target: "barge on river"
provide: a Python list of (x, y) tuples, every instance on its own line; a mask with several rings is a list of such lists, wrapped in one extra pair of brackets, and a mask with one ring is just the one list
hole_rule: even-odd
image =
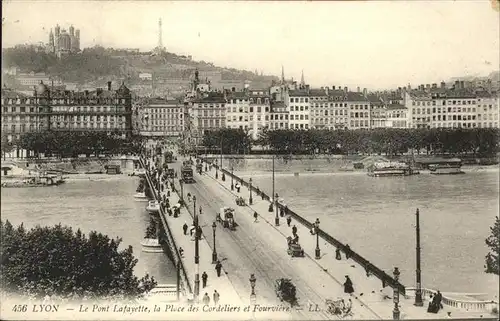
[(377, 162), (368, 168), (368, 176), (375, 177), (401, 176), (407, 176), (416, 175), (420, 173), (416, 170), (412, 169), (411, 166), (405, 163), (397, 162)]
[(421, 162), (422, 167), (429, 169), (430, 174), (437, 175), (447, 175), (466, 174), (461, 170), (462, 163), (461, 159), (455, 158), (449, 159), (438, 159)]

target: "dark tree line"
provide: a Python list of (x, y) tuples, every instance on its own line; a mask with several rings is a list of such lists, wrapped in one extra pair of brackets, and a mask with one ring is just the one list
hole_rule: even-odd
[(112, 134), (93, 132), (59, 132), (48, 131), (39, 133), (27, 133), (23, 134), (17, 143), (18, 147), (31, 151), (38, 155), (41, 153), (48, 155), (57, 155), (63, 157), (76, 157), (80, 154), (84, 154), (88, 155), (92, 154), (99, 155), (99, 154), (140, 153), (142, 149), (142, 138), (138, 136), (130, 138), (123, 138), (116, 134)]
[(1, 266), (0, 281), (4, 290), (14, 293), (35, 298), (42, 298), (47, 295), (62, 298), (101, 298), (134, 299), (149, 291), (156, 285), (156, 281), (147, 275), (141, 278), (134, 276), (134, 268), (138, 261), (133, 255), (132, 246), (119, 250), (121, 239), (111, 239), (107, 236), (96, 232), (90, 232), (88, 237), (79, 230), (75, 232), (69, 227), (58, 225), (51, 227), (37, 227), (27, 230), (22, 224), (16, 228), (8, 221), (4, 222), (0, 221), (1, 240), (0, 245)]
[(492, 128), (477, 128), (473, 129), (384, 129), (362, 130), (281, 130), (263, 131), (257, 141), (252, 141), (242, 129), (225, 129), (208, 132), (205, 136), (203, 142), (208, 149), (218, 149), (222, 138), (223, 146), (223, 153), (241, 153), (248, 150), (251, 145), (259, 145), (273, 153), (282, 154), (352, 154), (360, 153), (373, 154), (400, 155), (414, 149), (419, 151), (425, 149), (427, 153), (438, 154), (452, 154), (456, 155), (471, 154), (479, 157), (492, 156), (499, 150), (500, 130)]
[(486, 273), (491, 273), (495, 274), (500, 275), (500, 256), (499, 258), (500, 250), (500, 220), (498, 216), (496, 216), (494, 224), (490, 228), (491, 233), (489, 237), (485, 241), (490, 250), (485, 259), (485, 263)]
[(247, 133), (242, 129), (236, 129), (224, 128), (217, 130), (208, 132), (204, 135), (203, 140), (203, 146), (207, 148), (208, 151), (213, 152), (220, 153), (220, 149), (222, 148), (222, 153), (228, 154), (231, 153), (238, 154), (249, 153), (251, 146), (251, 139)]

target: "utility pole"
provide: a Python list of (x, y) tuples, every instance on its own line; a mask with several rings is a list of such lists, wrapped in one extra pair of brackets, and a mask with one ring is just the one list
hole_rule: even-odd
[(419, 210), (417, 207), (416, 214), (416, 292), (414, 305), (417, 306), (423, 306), (422, 294), (421, 285), (421, 259), (420, 236), (420, 231), (419, 214)]

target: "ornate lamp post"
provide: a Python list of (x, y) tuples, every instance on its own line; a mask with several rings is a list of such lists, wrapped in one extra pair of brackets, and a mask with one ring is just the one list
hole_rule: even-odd
[(279, 205), (278, 207), (278, 200), (279, 196), (277, 192), (275, 195), (274, 201), (275, 203), (276, 216), (275, 214), (275, 226), (279, 226), (279, 222), (278, 209)]
[[(273, 154), (272, 161), (272, 194), (271, 196), (273, 197), (275, 192), (275, 188), (274, 181), (275, 177), (273, 176), (275, 175), (274, 170), (274, 156)], [(271, 212), (273, 212), (273, 206), (274, 200), (270, 203), (268, 211)]]
[(233, 172), (234, 174), (234, 164), (231, 164), (231, 191), (234, 191), (233, 176), (234, 176)]
[(320, 221), (318, 217), (315, 222), (316, 226), (315, 229), (317, 242), (316, 243), (315, 255), (315, 259), (320, 259), (321, 257), (319, 245), (319, 227)]
[(194, 194), (192, 198), (193, 200), (193, 215), (196, 216), (197, 216), (196, 211), (196, 197)]
[[(394, 304), (393, 317), (394, 320), (398, 320), (400, 319), (399, 302), (399, 289), (397, 285), (397, 284), (396, 284), (393, 289), (393, 300)], [(398, 267), (395, 267), (393, 272), (394, 278), (396, 282), (397, 283), (400, 275), (400, 271), (399, 271)]]
[(212, 260), (212, 264), (216, 264), (217, 262), (217, 258), (216, 245), (215, 241), (216, 233), (216, 228), (217, 226), (215, 220), (212, 225), (213, 233), (213, 247)]
[[(198, 218), (198, 217), (195, 210), (194, 211), (194, 215), (195, 235), (195, 255), (194, 259), (195, 263), (195, 280), (194, 295), (196, 300), (200, 299), (199, 298), (200, 283), (199, 274), (199, 241), (197, 233), (199, 227)], [(193, 196), (194, 208), (195, 209), (196, 201), (196, 196)]]
[(421, 285), (421, 259), (420, 236), (420, 231), (419, 214), (419, 210), (417, 207), (416, 214), (416, 287), (415, 300), (414, 305), (417, 306), (423, 306), (422, 294)]
[(179, 182), (181, 190), (181, 198), (182, 204), (184, 204), (183, 195), (183, 180), (181, 179), (179, 179)]
[(251, 205), (253, 204), (252, 191), (252, 178), (250, 178), (249, 181), (249, 194), (250, 192), (249, 200), (249, 204)]
[[(255, 274), (251, 274), (250, 279), (249, 279), (252, 291), (250, 297), (251, 304), (254, 305), (256, 304), (256, 298), (255, 289), (256, 279), (254, 275)], [(252, 308), (252, 319), (254, 319), (254, 311)]]

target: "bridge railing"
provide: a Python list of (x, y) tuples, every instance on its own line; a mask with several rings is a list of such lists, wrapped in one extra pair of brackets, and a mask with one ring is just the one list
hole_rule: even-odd
[[(402, 294), (405, 295), (405, 286), (386, 273), (386, 272), (377, 267), (359, 254), (336, 239), (321, 229), (318, 229), (319, 236), (332, 245), (338, 248), (345, 253), (348, 252), (351, 259), (352, 259), (382, 281), (383, 286), (388, 285), (393, 288), (397, 287)], [(288, 207), (286, 213), (292, 216), (298, 222), (310, 229), (315, 225), (310, 222), (289, 208)], [(246, 187), (250, 186), (249, 182), (246, 181), (235, 175), (231, 175), (230, 171), (223, 169), (221, 170), (219, 165), (213, 163), (213, 166), (220, 170), (231, 178), (232, 176), (235, 181)], [(263, 191), (259, 189), (252, 184), (252, 191), (256, 193), (259, 196), (266, 200), (271, 200), (270, 196)], [(286, 208), (281, 204), (278, 203), (275, 205), (284, 210)]]
[[(443, 294), (442, 303), (449, 306), (461, 309), (480, 311), (486, 311), (491, 312), (494, 307), (498, 308), (499, 304), (498, 301), (490, 300), (491, 301), (481, 300), (471, 300), (447, 297), (446, 294)], [(426, 288), (421, 288), (423, 298), (428, 297), (437, 293), (437, 290)], [(415, 297), (416, 287), (407, 287), (407, 296), (411, 297)]]
[[(187, 274), (186, 269), (181, 259), (181, 256), (172, 233), (168, 224), (163, 207), (160, 205), (160, 217), (166, 233), (165, 233), (168, 240), (168, 245), (170, 249), (174, 260), (174, 264), (180, 266), (181, 274), (181, 287), (183, 295), (187, 296), (187, 292), (192, 295), (193, 291)], [(151, 180), (150, 175), (149, 168), (146, 167), (143, 159), (141, 157), (140, 162), (141, 166), (146, 170), (145, 176), (149, 186), (152, 191), (155, 198), (158, 202), (161, 202), (159, 194)]]

